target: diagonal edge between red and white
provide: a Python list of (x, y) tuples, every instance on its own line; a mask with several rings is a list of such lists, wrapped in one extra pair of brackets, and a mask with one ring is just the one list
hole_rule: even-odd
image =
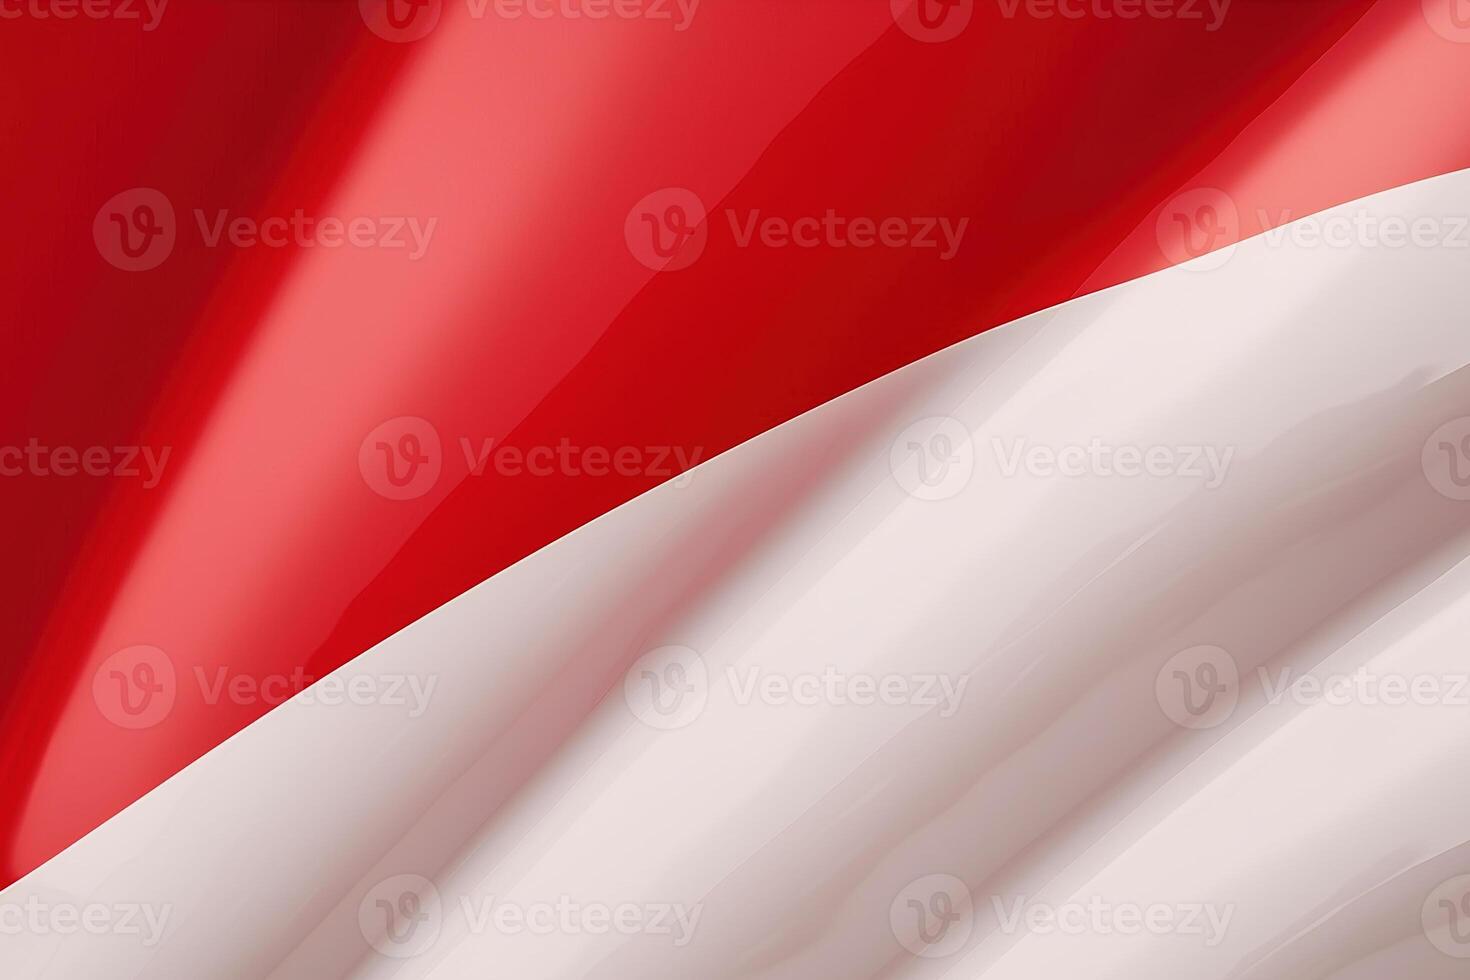
[[(77, 96), (97, 118), (40, 111), (76, 137), (27, 163), (26, 235), (20, 250), (78, 274), (53, 277), (20, 261), (22, 317), (49, 325), (13, 343), (18, 436), (157, 452), (144, 481), (3, 480), (20, 534), (5, 590), (14, 653), (0, 662), (0, 883), (11, 883), (312, 680), (501, 569), (684, 468), (901, 365), (984, 329), (1319, 208), (1470, 163), (1465, 34), (1436, 20), (1456, 1), (1237, 3), (1219, 32), (1194, 22), (1018, 17), (981, 3), (962, 38), (930, 46), (894, 27), (888, 0), (711, 5), (677, 46), (657, 31), (586, 31), (587, 49), (529, 20), (484, 32), (459, 13), (386, 89), (379, 59), (360, 60), (301, 121), (252, 128), (217, 99), (260, 59), (216, 59), (194, 112), (215, 122), (201, 142), (168, 97), (216, 37), (282, 37), (276, 4), (191, 8), (195, 31), (152, 35), (146, 61), (164, 69), (137, 113)], [(118, 185), (146, 182), (186, 214), (257, 199), (266, 212), (316, 201), (336, 214), (443, 216), (432, 260), (402, 263), (388, 250), (215, 249), (198, 236), (145, 279), (108, 265), (87, 231)], [(749, 219), (777, 215), (947, 215), (971, 229), (959, 251), (741, 246)], [(660, 184), (693, 190), (720, 213), (696, 265), (666, 276), (638, 261), (624, 224)], [(121, 735), (95, 696), (150, 654), (164, 650), (180, 672), (255, 684), (251, 695), (185, 700)], [(644, 463), (593, 478), (573, 465), (544, 476), (485, 463), (491, 442), (515, 461), (562, 446), (638, 454)], [(388, 489), (385, 448), (410, 446), (425, 422), (440, 447), (409, 500)], [(54, 159), (90, 160), (97, 130), (132, 135), (90, 182), (47, 196)], [(276, 172), (236, 149), (270, 141), (294, 163)], [(609, 91), (640, 127), (606, 127)], [(709, 122), (694, 139), (685, 124), (694, 105)], [(17, 53), (40, 40), (17, 23)], [(344, 143), (344, 117), (366, 128)], [(597, 179), (566, 178), (587, 162)]]
[[(522, 977), (977, 976), (1348, 977), (1378, 970), (1448, 978), (1470, 952), (1451, 917), (1470, 866), (1470, 789), (1452, 764), (1470, 738), (1470, 714), (1440, 705), (1282, 696), (1293, 676), (1374, 671), (1399, 677), (1452, 678), (1470, 612), (1470, 329), (1469, 170), (1358, 200), (1204, 258), (1055, 307), (942, 351), (811, 411), (606, 514), (412, 624), (216, 748), (0, 895), (0, 974), (31, 977)], [(1196, 931), (1038, 929), (1020, 910), (1092, 902), (1190, 914)]]

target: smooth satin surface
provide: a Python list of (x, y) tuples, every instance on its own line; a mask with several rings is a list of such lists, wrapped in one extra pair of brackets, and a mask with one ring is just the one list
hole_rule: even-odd
[[(341, 668), (339, 683), (417, 679), (425, 703), (327, 704), (309, 690), (249, 726), (0, 895), (0, 902), (144, 903), (169, 914), (159, 943), (128, 936), (22, 936), (0, 945), (0, 973), (38, 977), (634, 977), (1337, 978), (1462, 976), (1470, 949), (1439, 916), (1436, 889), (1470, 872), (1470, 785), (1458, 776), (1470, 732), (1470, 713), (1452, 700), (1470, 620), (1470, 453), (1456, 454), (1470, 430), (1470, 245), (1314, 244), (1302, 229), (1357, 219), (1373, 227), (1470, 216), (1470, 171), (1383, 192), (1202, 258), (1038, 313), (939, 352), (796, 418), (619, 507), (468, 591)], [(525, 909), (564, 898), (587, 907), (674, 905), (697, 917), (689, 933), (480, 929), (464, 909), (486, 900)], [(1004, 925), (1015, 903), (1198, 906), (1219, 917), (1218, 934), (1018, 930)], [(820, 677), (827, 671), (868, 680), (934, 678), (953, 698), (879, 701), (744, 695), (751, 677)], [(1283, 694), (1282, 680), (1357, 673), (1436, 685), (1441, 704)], [(383, 934), (380, 909), (422, 915), (402, 945)], [(928, 944), (908, 902), (958, 917)], [(1073, 465), (1087, 454), (1130, 447), (1155, 463)], [(958, 900), (936, 906), (933, 876), (943, 876)]]
[[(0, 168), (17, 234), (0, 240), (6, 302), (0, 446), (131, 447), (169, 456), (156, 481), (28, 476), (0, 480), (13, 560), (0, 573), (0, 882), (20, 878), (284, 699), (202, 700), (193, 685), (152, 725), (122, 728), (97, 710), (95, 691), (136, 646), (164, 650), (180, 674), (318, 679), (499, 571), (672, 477), (854, 388), (1001, 323), (1158, 270), (1325, 207), (1470, 165), (1470, 61), (1445, 8), (1403, 0), (1236, 0), (1222, 19), (1007, 16), (1008, 3), (959, 4), (965, 26), (943, 42), (925, 36), (915, 8), (882, 0), (704, 0), (688, 19), (477, 16), (469, 0), (410, 5), (413, 40), (386, 28), (374, 3), (174, 3), (152, 27), (118, 18), (4, 18), (0, 57), (11, 73)], [(434, 229), (422, 249), (233, 246), (210, 230), (295, 216), (415, 220)], [(928, 222), (936, 247), (766, 244), (752, 222), (823, 220)], [(423, 420), (437, 441), (435, 479), (406, 500), (382, 492), (363, 472), (403, 419)], [(524, 454), (566, 445), (640, 454), (631, 472), (474, 473), (475, 450), (489, 442)], [(172, 212), (172, 250), (153, 269), (131, 270), (108, 239), (139, 190), (163, 196)], [(689, 194), (707, 217), (664, 268), (639, 240)]]

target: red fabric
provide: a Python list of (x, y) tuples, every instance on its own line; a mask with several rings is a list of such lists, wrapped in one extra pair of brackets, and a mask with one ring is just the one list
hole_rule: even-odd
[[(656, 20), (475, 20), (451, 2), (424, 39), (399, 45), (373, 34), (352, 5), (275, 2), (170, 5), (155, 31), (118, 21), (10, 19), (0, 37), (9, 90), (0, 167), (15, 233), (0, 237), (8, 309), (0, 445), (170, 447), (162, 481), (24, 475), (0, 480), (10, 546), (0, 609), (0, 883), (19, 877), (271, 707), (267, 700), (205, 702), (195, 672), (319, 676), (514, 561), (665, 479), (650, 463), (707, 458), (869, 380), (996, 324), (1169, 264), (1154, 227), (1165, 204), (1208, 173), (1246, 209), (1307, 211), (1469, 164), (1466, 87), (1470, 50), (1428, 29), (1415, 2), (1236, 0), (1218, 31), (1192, 20), (1006, 17), (1007, 5), (977, 3), (958, 37), (926, 44), (895, 25), (888, 0), (704, 1), (686, 31)], [(379, 248), (208, 247), (195, 213), (415, 216), (439, 220), (422, 260)], [(969, 221), (951, 259), (940, 248), (740, 245), (729, 218), (825, 216)], [(177, 212), (177, 244), (155, 270), (128, 273), (99, 255), (92, 228), (105, 201), (133, 187), (158, 188)], [(177, 672), (176, 704), (150, 728), (121, 729), (100, 712), (92, 688), (100, 664), (139, 643), (165, 650)], [(644, 471), (629, 475), (469, 473), (459, 439), (499, 446), (636, 448)], [(668, 187), (691, 190), (710, 217), (678, 271), (656, 272), (639, 260), (637, 203)], [(438, 478), (421, 497), (389, 500), (364, 475), (381, 443), (409, 449), (399, 417), (424, 418), (441, 441)], [(1400, 88), (1314, 130), (1311, 160), (1290, 143), (1315, 112), (1385, 50), (1400, 64)], [(1378, 134), (1408, 113), (1433, 140), (1385, 150)]]

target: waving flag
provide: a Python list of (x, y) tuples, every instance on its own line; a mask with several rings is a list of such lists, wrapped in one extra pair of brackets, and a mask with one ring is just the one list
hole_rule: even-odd
[(1451, 978), (1470, 962), (1470, 791), (1456, 773), (1470, 743), (1470, 329), (1470, 6), (1459, 0), (746, 0), (363, 0), (355, 4), (0, 0), (0, 45), (11, 68), (7, 347), (0, 480), (10, 527), (0, 666), (0, 975), (29, 978), (886, 977)]

